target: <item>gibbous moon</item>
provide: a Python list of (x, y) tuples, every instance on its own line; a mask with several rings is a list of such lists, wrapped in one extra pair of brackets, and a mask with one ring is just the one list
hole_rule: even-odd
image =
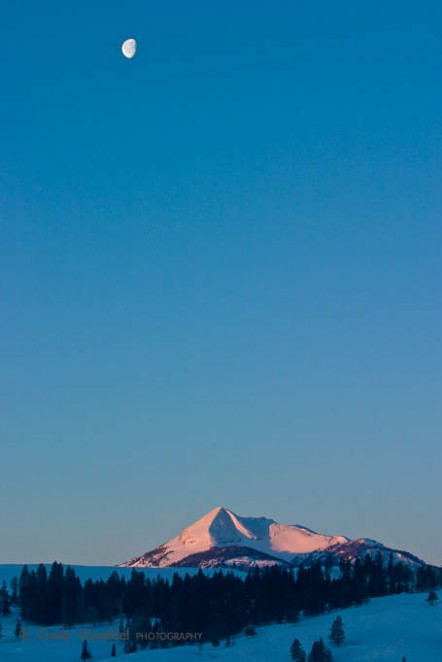
[(121, 48), (122, 52), (125, 57), (130, 59), (134, 57), (136, 53), (137, 45), (136, 40), (132, 38), (128, 39), (123, 43)]

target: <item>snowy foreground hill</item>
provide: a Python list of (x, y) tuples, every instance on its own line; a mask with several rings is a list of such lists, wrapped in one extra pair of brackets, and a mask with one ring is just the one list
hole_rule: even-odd
[(247, 517), (239, 516), (224, 507), (217, 507), (191, 525), (185, 528), (178, 536), (154, 549), (121, 564), (122, 567), (152, 568), (181, 567), (228, 567), (249, 568), (256, 565), (296, 565), (317, 560), (323, 561), (329, 556), (335, 565), (342, 558), (350, 559), (363, 558), (367, 553), (371, 555), (380, 554), (386, 561), (392, 553), (396, 561), (401, 561), (413, 566), (424, 565), (421, 560), (409, 553), (390, 549), (376, 541), (364, 538), (352, 540), (342, 536), (331, 536), (317, 533), (303, 526), (280, 524), (271, 519), (263, 517)]
[[(322, 636), (326, 640), (331, 623), (338, 613), (342, 615), (347, 638), (345, 645), (339, 649), (332, 648), (335, 662), (400, 662), (404, 656), (408, 662), (442, 662), (442, 605), (429, 606), (425, 601), (426, 594), (404, 594), (374, 599), (366, 605), (305, 619), (296, 624), (275, 625), (258, 628), (256, 637), (236, 636), (233, 647), (227, 648), (222, 644), (216, 648), (206, 643), (200, 649), (195, 645), (162, 650), (145, 650), (127, 656), (123, 654), (121, 641), (117, 645), (117, 657), (132, 662), (188, 662), (210, 660), (230, 662), (290, 662), (289, 647), (296, 636), (308, 652), (314, 640)], [(5, 662), (72, 662), (80, 660), (81, 638), (87, 634), (94, 661), (105, 660), (110, 662), (111, 642), (96, 639), (118, 625), (102, 625), (95, 627), (77, 627), (64, 631), (57, 627), (43, 628), (31, 626), (25, 630), (26, 640), (15, 639), (13, 632), (17, 616), (1, 618), (4, 636), (0, 640), (0, 661)]]

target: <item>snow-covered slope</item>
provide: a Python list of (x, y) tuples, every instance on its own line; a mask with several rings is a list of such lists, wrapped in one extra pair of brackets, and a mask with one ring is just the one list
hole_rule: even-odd
[(332, 647), (334, 662), (399, 662), (404, 658), (409, 662), (442, 662), (442, 603), (431, 608), (425, 600), (426, 594), (403, 594), (370, 600), (369, 604), (302, 620), (296, 624), (271, 625), (257, 629), (257, 635), (251, 638), (240, 636), (234, 639), (233, 646), (226, 648), (223, 641), (217, 649), (210, 644), (204, 644), (201, 651), (197, 651), (194, 646), (186, 646), (176, 649), (140, 652), (131, 656), (131, 662), (148, 662), (155, 654), (155, 662), (190, 662), (216, 660), (220, 662), (290, 662), (289, 650), (294, 638), (298, 638), (308, 655), (314, 640), (322, 637), (326, 645), (330, 646), (328, 639), (331, 624), (338, 614), (343, 618), (346, 640), (341, 648)]
[[(345, 644), (339, 649), (333, 648), (334, 662), (399, 662), (405, 657), (408, 662), (442, 662), (442, 600), (431, 608), (426, 601), (426, 593), (398, 595), (374, 599), (365, 605), (301, 620), (295, 624), (271, 625), (257, 628), (257, 636), (250, 638), (240, 635), (234, 638), (232, 647), (225, 647), (224, 642), (217, 648), (206, 642), (200, 650), (197, 645), (188, 645), (172, 648), (140, 651), (129, 656), (124, 655), (123, 642), (116, 641), (117, 659), (133, 662), (201, 662), (217, 660), (221, 662), (286, 662), (290, 660), (289, 648), (295, 637), (299, 639), (308, 654), (314, 640), (322, 637), (327, 645), (331, 623), (338, 614), (342, 615), (346, 636)], [(92, 662), (111, 662), (112, 641), (107, 636), (118, 630), (118, 618), (113, 624), (83, 625), (66, 629), (55, 626), (44, 628), (24, 622), (26, 637), (19, 641), (14, 635), (14, 630), (19, 613), (14, 610), (10, 617), (2, 617), (3, 636), (0, 640), (0, 661), (5, 662), (79, 662), (83, 638), (87, 638), (93, 657)]]
[(130, 560), (122, 565), (136, 567), (155, 567), (233, 564), (238, 563), (243, 565), (261, 563), (290, 563), (296, 555), (329, 550), (340, 545), (348, 543), (350, 539), (340, 536), (334, 537), (320, 534), (298, 525), (284, 525), (264, 517), (241, 517), (224, 507), (217, 507), (193, 524), (185, 529), (175, 538), (151, 551)]

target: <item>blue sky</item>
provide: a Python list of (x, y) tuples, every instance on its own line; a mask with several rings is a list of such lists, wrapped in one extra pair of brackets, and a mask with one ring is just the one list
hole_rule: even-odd
[[(441, 214), (441, 7), (439, 2), (287, 2), (121, 2), (25, 0), (5, 6), (1, 27), (1, 151), (0, 155), (1, 397), (1, 561), (118, 562), (161, 543), (213, 507), (223, 505), (242, 515), (266, 515), (287, 523), (300, 523), (326, 533), (371, 537), (442, 563), (442, 535), (439, 524), (442, 409)], [(138, 39), (138, 53), (132, 61), (121, 57), (120, 44), (129, 36)]]

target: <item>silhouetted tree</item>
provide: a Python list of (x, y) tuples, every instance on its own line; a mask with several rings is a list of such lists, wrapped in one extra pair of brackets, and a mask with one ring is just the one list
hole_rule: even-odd
[(92, 655), (88, 646), (88, 644), (87, 640), (84, 640), (82, 644), (82, 649), (80, 657), (81, 660), (87, 660), (92, 658)]
[(11, 580), (10, 584), (12, 593), (11, 596), (11, 604), (17, 604), (18, 602), (18, 582), (17, 577), (15, 577)]
[(426, 599), (426, 600), (430, 606), (434, 606), (434, 605), (438, 599), (438, 595), (437, 594), (435, 591), (430, 591)]
[(6, 616), (10, 614), (11, 610), (10, 608), (11, 600), (7, 588), (6, 581), (3, 581), (0, 590), (0, 603), (1, 613)]
[(329, 639), (335, 646), (340, 647), (343, 643), (345, 639), (345, 634), (342, 617), (338, 615), (333, 622), (330, 629)]
[(310, 653), (308, 658), (308, 662), (333, 662), (333, 657), (331, 652), (325, 645), (322, 638), (314, 642)]
[(428, 589), (432, 589), (436, 587), (438, 583), (438, 579), (436, 571), (437, 570), (430, 566), (420, 566), (417, 571), (416, 587), (419, 591)]
[(16, 622), (16, 625), (14, 630), (14, 634), (16, 638), (19, 638), (22, 634), (22, 624), (20, 619), (19, 618)]
[(299, 640), (295, 638), (292, 644), (290, 649), (291, 659), (297, 662), (306, 662), (306, 654)]

